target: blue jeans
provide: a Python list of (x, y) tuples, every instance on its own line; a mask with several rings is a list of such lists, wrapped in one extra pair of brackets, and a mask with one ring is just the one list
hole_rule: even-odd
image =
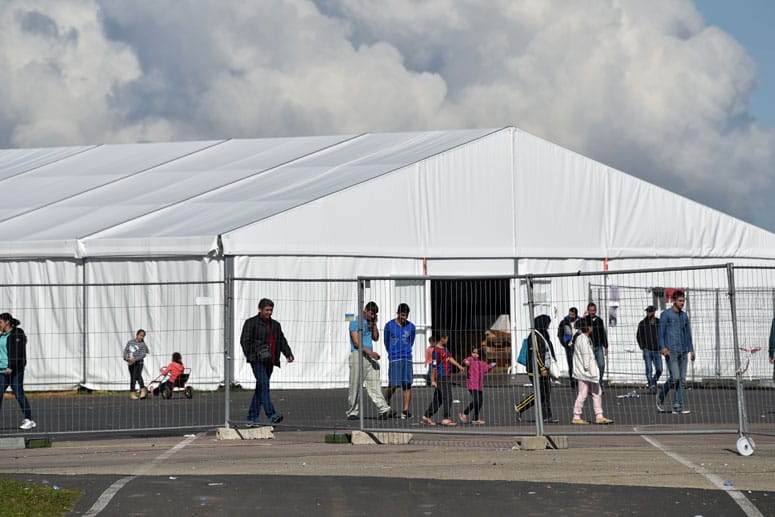
[(10, 374), (0, 374), (0, 386), (2, 389), (0, 392), (0, 408), (2, 404), (3, 395), (8, 387), (10, 386), (22, 411), (23, 411), (25, 419), (32, 419), (30, 405), (25, 395), (23, 386), (24, 374), (24, 371), (15, 371)]
[(675, 389), (675, 394), (673, 400), (673, 410), (682, 410), (682, 400), (684, 387), (686, 379), (686, 375), (688, 362), (688, 352), (680, 352), (672, 351), (667, 359), (667, 363), (669, 371), (669, 377), (668, 382), (664, 383), (658, 395), (662, 402), (671, 388)]
[(602, 345), (594, 348), (594, 354), (599, 370), (600, 384), (602, 388), (603, 383), (603, 379), (605, 370), (605, 349)]
[(270, 398), (270, 380), (272, 369), (271, 367), (259, 362), (251, 363), (254, 375), (256, 379), (256, 385), (248, 414), (248, 420), (258, 419), (260, 414), (261, 407), (263, 406), (266, 416), (271, 419), (275, 414), (274, 408)]
[[(662, 374), (663, 370), (663, 364), (661, 352), (658, 350), (653, 350), (643, 349), (643, 359), (645, 363), (645, 370), (647, 381), (649, 387), (656, 387), (658, 380)], [(652, 376), (652, 364), (655, 375)]]

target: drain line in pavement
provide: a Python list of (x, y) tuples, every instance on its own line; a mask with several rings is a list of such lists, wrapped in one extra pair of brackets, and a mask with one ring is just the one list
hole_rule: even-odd
[(704, 477), (721, 490), (725, 491), (738, 505), (748, 517), (763, 517), (763, 515), (745, 496), (741, 491), (733, 489), (725, 485), (722, 479), (717, 476), (703, 467), (697, 465), (675, 453), (670, 451), (659, 442), (645, 435), (640, 435), (643, 439), (669, 457)]
[(154, 466), (165, 460), (173, 454), (185, 447), (204, 433), (187, 436), (184, 440), (180, 442), (173, 447), (158, 456), (148, 463), (140, 467), (135, 474), (127, 476), (116, 481), (103, 492), (91, 508), (82, 515), (85, 517), (95, 517), (104, 509), (116, 494), (122, 488), (131, 481), (147, 472)]

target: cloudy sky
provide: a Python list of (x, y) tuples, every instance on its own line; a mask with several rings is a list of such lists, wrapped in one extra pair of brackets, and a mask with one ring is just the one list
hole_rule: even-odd
[[(775, 130), (772, 117), (758, 116), (751, 99), (760, 93), (761, 73), (750, 51), (714, 18), (719, 12), (687, 0), (245, 0), (0, 0), (0, 148), (239, 137), (292, 136), (359, 132), (515, 126), (775, 232)], [(670, 219), (670, 213), (655, 214), (654, 224)]]

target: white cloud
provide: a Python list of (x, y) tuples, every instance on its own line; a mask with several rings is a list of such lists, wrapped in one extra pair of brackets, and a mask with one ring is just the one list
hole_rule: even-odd
[(31, 146), (112, 141), (161, 140), (499, 126), (512, 124), (609, 164), (774, 230), (775, 214), (766, 209), (773, 194), (775, 129), (759, 127), (745, 110), (756, 79), (755, 66), (742, 47), (726, 34), (706, 25), (690, 1), (591, 0), (576, 2), (560, 0), (394, 0), (388, 5), (378, 0), (264, 0), (257, 2), (113, 0), (8, 1), (0, 16), (0, 146)]

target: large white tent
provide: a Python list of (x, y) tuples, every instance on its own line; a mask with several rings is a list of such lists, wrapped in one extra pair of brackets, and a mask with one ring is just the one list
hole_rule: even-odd
[[(3, 290), (0, 304), (18, 315), (31, 336), (32, 356), (60, 359), (31, 365), (28, 377), (48, 386), (88, 385), (100, 388), (126, 376), (116, 352), (131, 330), (142, 325), (162, 335), (164, 328), (174, 328), (156, 362), (166, 364), (168, 352), (184, 343), (203, 358), (195, 363), (194, 377), (213, 387), (224, 379), (224, 341), (238, 340), (242, 319), (255, 313), (255, 302), (276, 279), (354, 279), (359, 276), (442, 275), (479, 276), (571, 271), (600, 271), (604, 260), (610, 269), (727, 262), (775, 266), (775, 235), (512, 127), (498, 129), (350, 135), (0, 150), (0, 184), (5, 202), (0, 210), (0, 279), (5, 286), (27, 286)], [(345, 328), (321, 350), (295, 350), (297, 359), (322, 355), (334, 358), (324, 377), (336, 380), (346, 364)], [(423, 327), (431, 324), (422, 282), (408, 283), (393, 289), (383, 303), (392, 304), (398, 295), (416, 302), (415, 318)], [(168, 282), (193, 283), (175, 295), (192, 301), (193, 308), (173, 321), (157, 307), (181, 304), (149, 285)], [(224, 294), (224, 281), (233, 277), (265, 280), (254, 292)], [(346, 286), (341, 304), (327, 308), (326, 317), (355, 311), (356, 291)], [(278, 384), (304, 381), (310, 375), (302, 367), (278, 373)], [(184, 330), (200, 320), (207, 322), (206, 338), (194, 344)], [(556, 238), (574, 220), (590, 230)], [(249, 371), (238, 363), (235, 379), (250, 380)], [(289, 318), (290, 308), (277, 307), (276, 316)]]

